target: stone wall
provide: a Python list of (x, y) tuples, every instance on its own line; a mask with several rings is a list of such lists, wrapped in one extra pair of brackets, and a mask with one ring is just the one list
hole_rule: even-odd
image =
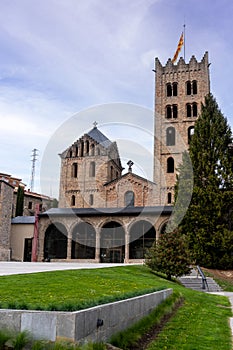
[(64, 338), (72, 341), (76, 341), (83, 343), (88, 341), (99, 342), (104, 342), (108, 341), (110, 337), (120, 331), (124, 330), (147, 315), (168, 297), (173, 293), (172, 289), (164, 290), (112, 303), (101, 305), (88, 309), (75, 312), (57, 312), (41, 311), (19, 310), (0, 310), (0, 329), (10, 329), (16, 332), (20, 332), (26, 330), (30, 332), (34, 339), (43, 339), (53, 341)]
[(10, 243), (11, 223), (12, 208), (13, 198), (13, 186), (10, 185), (4, 181), (0, 181), (0, 261), (9, 261), (10, 259)]

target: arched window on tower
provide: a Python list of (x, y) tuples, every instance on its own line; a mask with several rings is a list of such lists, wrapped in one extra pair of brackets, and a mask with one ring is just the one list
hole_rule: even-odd
[(186, 106), (186, 110), (187, 114), (186, 112), (188, 118), (190, 118), (192, 115), (192, 107), (190, 103), (189, 102)]
[(190, 144), (191, 139), (194, 134), (194, 126), (190, 126), (188, 129), (188, 144)]
[(90, 177), (95, 177), (95, 162), (91, 162), (90, 165), (90, 172), (89, 173)]
[(174, 105), (172, 106), (173, 118), (177, 118), (178, 116), (178, 110), (177, 105)]
[(134, 196), (134, 192), (132, 191), (127, 191), (125, 194), (125, 206), (134, 206), (134, 198), (135, 200)]
[(75, 195), (72, 195), (71, 200), (71, 206), (75, 206)]
[(193, 117), (197, 117), (197, 103), (193, 103), (192, 107), (193, 111), (192, 110), (193, 114)]
[(177, 91), (178, 83), (176, 82), (172, 83), (167, 83), (166, 88), (166, 93), (167, 97), (176, 96), (177, 96)]
[(166, 117), (167, 119), (176, 118), (178, 117), (178, 106), (175, 104), (171, 105), (167, 105), (166, 108)]
[(169, 192), (167, 194), (167, 203), (170, 204), (172, 203), (172, 194), (173, 193)]
[(72, 166), (72, 177), (77, 178), (78, 174), (78, 163), (73, 163)]
[(172, 87), (171, 83), (168, 83), (167, 86), (167, 97), (173, 96), (172, 95)]
[(172, 86), (173, 86), (173, 96), (177, 96), (178, 94), (178, 83), (174, 82)]
[(172, 117), (172, 110), (171, 105), (167, 105), (166, 108), (166, 118), (169, 119)]
[(198, 81), (194, 80), (192, 82), (192, 91), (193, 95), (197, 94), (197, 82)]
[(174, 146), (175, 144), (175, 128), (173, 127), (168, 127), (166, 131), (166, 145), (169, 146)]
[(191, 82), (192, 81), (187, 81), (186, 84), (186, 94), (189, 95), (196, 95), (197, 93), (197, 82), (198, 81), (194, 80)]
[(167, 173), (174, 173), (174, 159), (173, 157), (169, 157), (167, 160)]
[(78, 146), (76, 144), (75, 151), (75, 157), (78, 157)]
[(186, 93), (187, 95), (191, 95), (192, 92), (191, 83), (192, 82), (188, 81), (186, 83)]

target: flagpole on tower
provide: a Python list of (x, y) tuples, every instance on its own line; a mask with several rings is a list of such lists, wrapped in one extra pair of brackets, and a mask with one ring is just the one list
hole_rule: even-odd
[(184, 27), (183, 31), (184, 45), (184, 62), (185, 60), (185, 28), (186, 26), (184, 22), (183, 29)]

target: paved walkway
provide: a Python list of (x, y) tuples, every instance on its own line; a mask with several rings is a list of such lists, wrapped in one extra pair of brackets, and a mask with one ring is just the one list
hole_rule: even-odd
[(119, 266), (124, 266), (127, 264), (121, 264), (105, 263), (99, 264), (101, 263), (75, 263), (57, 262), (59, 263), (53, 262), (0, 262), (0, 276), (3, 275), (21, 274), (30, 273), (42, 272), (51, 271), (61, 270), (82, 269), (99, 268)]

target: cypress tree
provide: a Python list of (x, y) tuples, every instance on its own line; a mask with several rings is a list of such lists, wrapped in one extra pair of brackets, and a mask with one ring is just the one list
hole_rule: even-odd
[[(194, 261), (202, 266), (220, 268), (229, 268), (233, 266), (233, 258), (232, 254), (233, 236), (232, 227), (229, 226), (229, 216), (231, 216), (232, 200), (232, 173), (231, 156), (229, 146), (232, 141), (232, 133), (226, 119), (221, 112), (213, 96), (211, 94), (205, 97), (205, 103), (202, 105), (201, 114), (195, 125), (195, 131), (190, 144), (189, 154), (192, 162), (194, 183), (193, 190), (192, 199), (185, 216), (180, 225), (182, 232), (187, 234)], [(180, 168), (180, 172), (176, 187), (179, 188), (179, 181), (183, 176), (188, 167), (183, 163)], [(179, 209), (179, 201), (177, 203)]]
[(23, 215), (24, 203), (24, 189), (23, 187), (19, 185), (18, 187), (17, 194), (16, 207), (16, 211), (15, 215), (17, 216), (21, 216)]

